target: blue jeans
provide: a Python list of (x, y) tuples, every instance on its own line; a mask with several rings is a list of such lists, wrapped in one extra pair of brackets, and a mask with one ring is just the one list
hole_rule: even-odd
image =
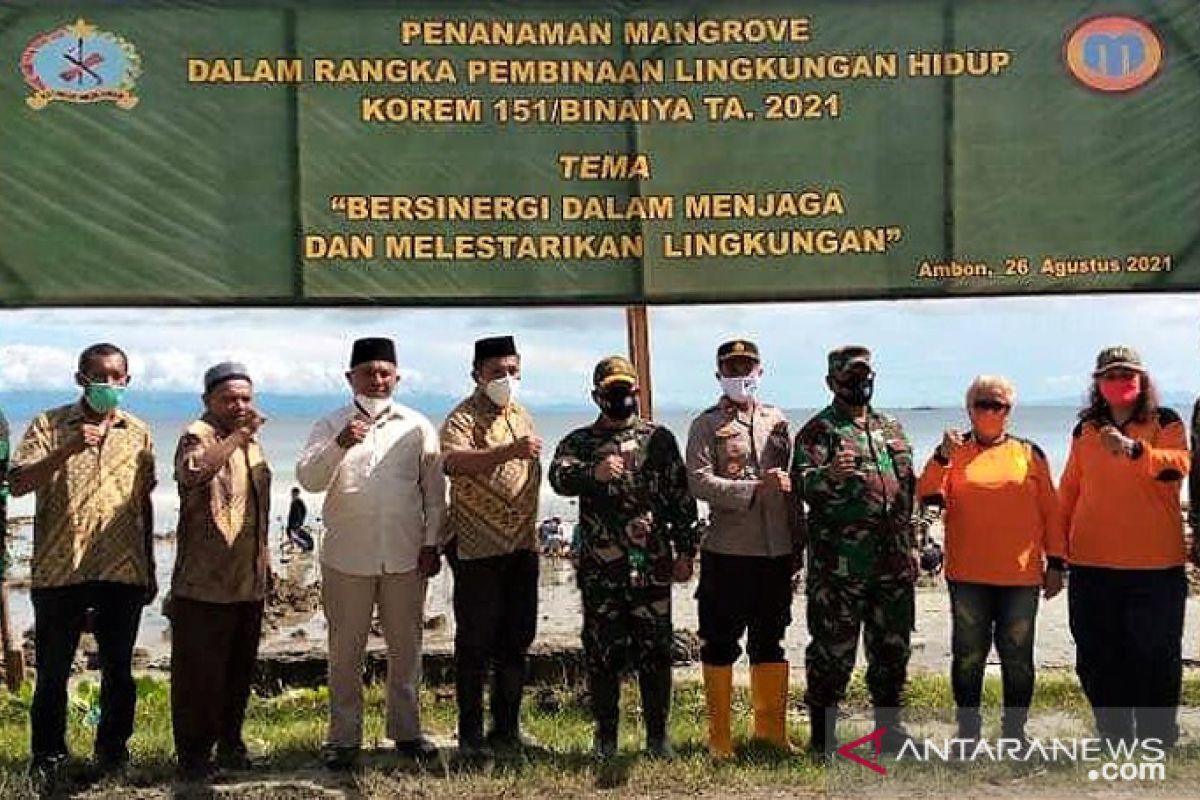
[(964, 714), (977, 721), (987, 657), (994, 643), (1001, 660), (1005, 729), (1017, 730), (1023, 727), (1034, 690), (1035, 676), (1033, 649), (1040, 586), (1007, 586), (949, 581), (952, 615), (952, 686), (956, 704), (960, 710), (960, 720)]

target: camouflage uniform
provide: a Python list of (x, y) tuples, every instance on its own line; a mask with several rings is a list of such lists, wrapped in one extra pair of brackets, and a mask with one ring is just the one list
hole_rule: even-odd
[[(595, 425), (574, 430), (558, 445), (549, 473), (549, 481), (558, 494), (580, 497), (580, 539), (578, 580), (584, 606), (583, 647), (589, 670), (615, 672), (670, 665), (672, 636), (671, 611), (672, 566), (675, 555), (695, 555), (698, 537), (696, 504), (688, 491), (686, 471), (675, 439), (669, 430), (635, 417), (628, 428), (607, 428)], [(616, 479), (602, 484), (593, 475), (596, 465), (610, 454), (622, 454), (631, 468)]]
[[(806, 504), (808, 537), (807, 618), (811, 639), (806, 652), (806, 703), (812, 708), (834, 708), (842, 699), (854, 666), (860, 627), (868, 662), (867, 683), (876, 708), (899, 707), (910, 653), (910, 637), (914, 621), (913, 502), (915, 487), (912, 448), (898, 420), (870, 409), (864, 425), (855, 424), (836, 402), (808, 421), (797, 436), (793, 453), (792, 476), (795, 496)], [(838, 482), (828, 477), (829, 463), (846, 442), (857, 457), (857, 473)]]
[[(672, 752), (666, 734), (671, 698), (671, 587), (676, 556), (695, 557), (698, 535), (696, 502), (688, 492), (687, 475), (679, 449), (671, 432), (636, 417), (636, 372), (625, 358), (611, 357), (599, 362), (594, 373), (594, 396), (604, 415), (593, 425), (573, 431), (558, 446), (548, 474), (551, 484), (559, 494), (580, 497), (580, 540), (577, 575), (584, 607), (583, 646), (596, 731), (595, 753), (603, 759), (616, 753), (620, 675), (636, 669), (649, 751), (656, 756), (669, 757)], [(625, 469), (606, 482), (594, 477), (599, 464), (614, 455), (622, 457)]]

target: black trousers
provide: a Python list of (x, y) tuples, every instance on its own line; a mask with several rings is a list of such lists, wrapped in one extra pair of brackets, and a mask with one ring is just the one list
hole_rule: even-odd
[(70, 586), (33, 589), (31, 593), (35, 621), (36, 683), (31, 712), (31, 750), (34, 760), (68, 753), (65, 737), (68, 683), (72, 665), (88, 611), (95, 611), (94, 635), (98, 645), (101, 671), (100, 716), (94, 747), (96, 757), (102, 759), (124, 758), (127, 754), (127, 743), (133, 732), (136, 701), (136, 689), (132, 673), (132, 655), (142, 614), (145, 589), (139, 586), (109, 582), (89, 582)]
[(1071, 566), (1068, 590), (1070, 625), (1077, 649), (1076, 669), (1084, 691), (1093, 709), (1100, 736), (1116, 739), (1161, 739), (1166, 746), (1174, 745), (1178, 735), (1177, 716), (1182, 680), (1182, 640), (1187, 588), (1184, 567), (1161, 569), (1115, 569)]
[(740, 638), (748, 632), (746, 649), (751, 663), (776, 663), (784, 660), (784, 650), (781, 643), (791, 620), (792, 588), (791, 583), (793, 558), (789, 555), (777, 557), (737, 556), (702, 551), (699, 585), (697, 590), (700, 636), (702, 640), (701, 658), (704, 664), (722, 666), (733, 664), (741, 655)]
[(212, 603), (175, 597), (171, 605), (172, 639), (171, 668), (171, 700), (173, 735), (179, 764), (186, 767), (204, 764), (211, 758), (214, 744), (222, 754), (234, 755), (245, 751), (241, 733), (255, 669), (264, 609), (264, 602)]
[(450, 561), (455, 576), (453, 604), (456, 621), (456, 693), (458, 702), (460, 739), (475, 739), (481, 734), (483, 684), (494, 667), (491, 707), (495, 732), (504, 736), (516, 736), (519, 720), (519, 709), (526, 668), (526, 654), (536, 632), (539, 565), (537, 552), (524, 550), (501, 556), (464, 560), (452, 554)]

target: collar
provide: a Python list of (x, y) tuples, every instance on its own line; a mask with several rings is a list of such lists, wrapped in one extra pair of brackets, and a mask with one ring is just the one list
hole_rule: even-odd
[[(850, 424), (858, 424), (847, 412), (846, 408), (839, 400), (835, 399), (829, 406), (833, 415), (838, 420)], [(876, 416), (872, 407), (868, 404), (866, 408), (865, 419), (869, 422), (873, 420)]]
[[(79, 399), (70, 407), (70, 411), (66, 418), (66, 423), (74, 425), (86, 419), (87, 415), (83, 400)], [(109, 420), (109, 427), (119, 429), (128, 427), (128, 421), (125, 413), (122, 409), (118, 408)]]
[(352, 400), (348, 407), (349, 415), (353, 416), (357, 413), (361, 413), (369, 418), (373, 424), (377, 424), (382, 421), (392, 418), (403, 418), (403, 414), (394, 399), (389, 401), (388, 407), (373, 418), (358, 402), (356, 398), (352, 398)]
[(969, 443), (973, 444), (981, 450), (984, 450), (1004, 445), (1013, 439), (1007, 430), (1003, 432), (999, 438), (989, 443), (984, 443), (976, 436), (973, 430), (969, 433)]
[(487, 396), (484, 386), (477, 386), (471, 397), (473, 403), (478, 411), (482, 411), (497, 416), (501, 416), (505, 414), (517, 411), (519, 407), (517, 401), (513, 400), (506, 406), (503, 407), (499, 406)]
[(593, 430), (605, 433), (615, 433), (634, 429), (639, 427), (641, 422), (641, 417), (637, 414), (630, 417), (625, 424), (616, 426), (604, 424), (604, 422), (607, 418), (601, 413), (592, 424)]

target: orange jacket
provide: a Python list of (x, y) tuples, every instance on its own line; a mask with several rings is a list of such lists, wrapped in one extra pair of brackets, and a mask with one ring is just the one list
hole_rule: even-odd
[(947, 463), (936, 454), (928, 461), (918, 483), (918, 494), (925, 505), (941, 505), (945, 510), (946, 575), (950, 580), (1008, 586), (1038, 586), (1043, 581), (1043, 564), (1045, 557), (1062, 558), (1065, 552), (1057, 498), (1045, 456), (1035, 444), (1009, 435), (1001, 442), (987, 447), (970, 438)]
[(1132, 455), (1112, 455), (1101, 445), (1099, 424), (1084, 421), (1075, 427), (1068, 461), (1061, 482), (1060, 503), (1068, 544), (1068, 561), (1073, 564), (1102, 567), (1144, 569), (1182, 566), (1186, 560), (1180, 497), (1181, 482), (1189, 469), (1189, 455), (1184, 427), (1176, 412), (1161, 408), (1148, 422), (1129, 421), (1120, 430), (1137, 442)]

